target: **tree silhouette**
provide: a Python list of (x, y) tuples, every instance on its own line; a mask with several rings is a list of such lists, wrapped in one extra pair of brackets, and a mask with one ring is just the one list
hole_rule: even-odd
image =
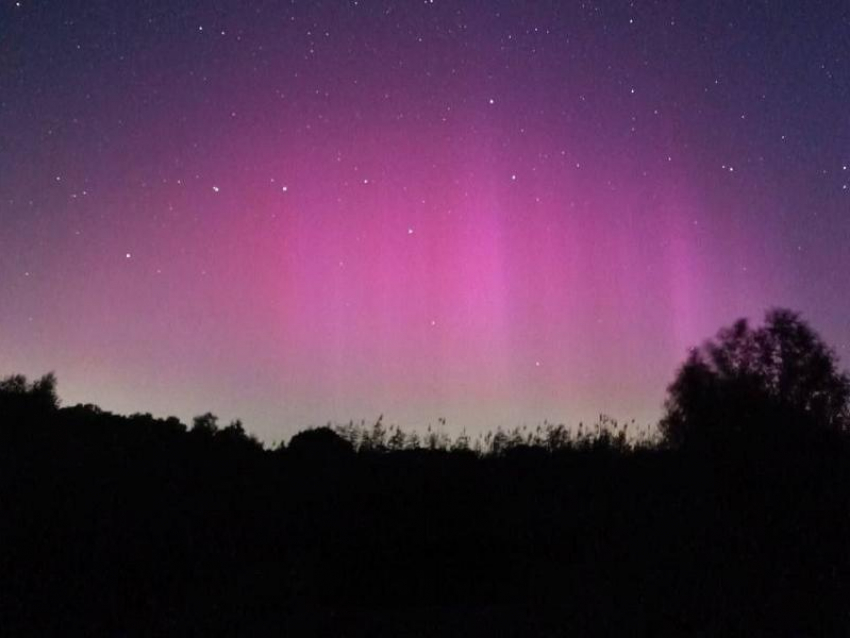
[(261, 449), (263, 445), (253, 436), (248, 434), (245, 430), (241, 419), (234, 419), (227, 426), (218, 430), (215, 435), (218, 442), (231, 449)]
[(660, 424), (665, 443), (675, 447), (692, 444), (724, 445), (749, 439), (761, 444), (791, 429), (823, 432), (842, 432), (850, 429), (850, 378), (839, 370), (836, 355), (797, 313), (782, 308), (767, 312), (764, 326), (752, 329), (745, 318), (720, 331), (715, 339), (692, 351), (669, 388), (665, 415)]
[(38, 417), (55, 410), (59, 407), (59, 399), (56, 391), (57, 381), (55, 374), (51, 372), (44, 375), (36, 381), (30, 383), (24, 375), (13, 375), (0, 380), (0, 411), (12, 417)]
[(218, 417), (210, 412), (205, 413), (205, 414), (194, 417), (191, 432), (195, 436), (203, 438), (213, 438), (219, 430), (218, 423)]

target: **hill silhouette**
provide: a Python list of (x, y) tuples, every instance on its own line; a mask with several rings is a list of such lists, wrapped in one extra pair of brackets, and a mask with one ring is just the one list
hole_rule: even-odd
[(793, 312), (772, 311), (761, 329), (739, 322), (690, 355), (671, 386), (659, 440), (636, 439), (625, 425), (606, 419), (577, 433), (557, 424), (495, 432), (476, 438), (433, 430), (411, 434), (382, 422), (300, 431), (288, 444), (266, 449), (236, 421), (222, 428), (213, 414), (198, 416), (190, 427), (173, 418), (115, 415), (88, 404), (60, 408), (53, 374), (32, 382), (19, 375), (0, 381), (0, 634), (10, 636), (276, 636), (280, 635), (413, 636), (491, 635), (708, 636), (841, 636), (850, 634), (850, 445), (848, 441), (848, 381), (827, 345)]

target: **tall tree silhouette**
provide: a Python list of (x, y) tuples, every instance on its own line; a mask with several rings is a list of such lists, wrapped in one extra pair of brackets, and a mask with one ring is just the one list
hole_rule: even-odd
[(768, 312), (763, 326), (753, 329), (744, 318), (720, 331), (716, 338), (693, 350), (668, 389), (665, 415), (660, 424), (665, 441), (674, 446), (702, 443), (715, 444), (739, 443), (748, 438), (762, 443), (792, 429), (823, 432), (847, 431), (850, 426), (850, 378), (839, 369), (836, 355), (797, 313), (784, 309), (775, 309)]

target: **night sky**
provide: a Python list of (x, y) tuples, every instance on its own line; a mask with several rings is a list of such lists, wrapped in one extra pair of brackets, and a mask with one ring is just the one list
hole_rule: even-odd
[(2, 0), (0, 7), (0, 374), (57, 372), (63, 403), (92, 402), (118, 412), (146, 411), (185, 418), (210, 410), (227, 419), (238, 417), (265, 441), (279, 440), (308, 425), (378, 417), (418, 429), (445, 417), (450, 431), (555, 421), (574, 425), (602, 413), (646, 424), (660, 415), (665, 390), (687, 350), (742, 315), (757, 320), (773, 305), (799, 309), (847, 364), (850, 348), (850, 2), (725, 2), (271, 1)]

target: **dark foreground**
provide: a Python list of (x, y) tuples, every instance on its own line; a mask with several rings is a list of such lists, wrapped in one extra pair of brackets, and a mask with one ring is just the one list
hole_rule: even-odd
[(79, 407), (0, 415), (0, 633), (5, 636), (230, 636), (326, 635), (343, 636), (595, 635), (610, 636), (840, 636), (850, 634), (850, 455), (843, 439), (797, 440), (770, 448), (707, 453), (632, 450), (609, 439), (550, 449), (544, 445), (507, 447), (482, 458), (467, 450), (374, 450), (356, 453), (329, 437), (267, 452), (236, 428), (187, 430), (175, 420), (160, 421), (144, 416), (125, 418)]

